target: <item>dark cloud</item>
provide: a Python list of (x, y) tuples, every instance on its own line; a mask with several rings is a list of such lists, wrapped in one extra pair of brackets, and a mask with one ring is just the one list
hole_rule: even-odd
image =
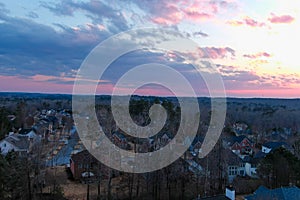
[[(0, 15), (0, 20), (4, 21), (0, 25), (0, 56), (1, 54), (0, 64), (4, 69), (0, 74), (25, 75), (31, 75), (38, 73), (48, 75), (57, 75), (63, 72), (67, 72), (78, 68), (82, 61), (93, 47), (110, 35), (111, 34), (96, 27), (80, 27), (75, 30), (69, 27), (59, 25), (61, 30), (57, 31), (51, 27), (46, 25), (40, 24), (28, 19), (18, 18), (11, 17), (2, 12)], [(13, 72), (5, 69), (11, 69), (13, 68), (17, 69)]]
[(117, 33), (121, 31), (128, 30), (127, 22), (121, 11), (113, 8), (105, 3), (101, 1), (91, 0), (87, 2), (76, 2), (72, 0), (64, 0), (59, 3), (52, 3), (42, 2), (41, 5), (49, 10), (53, 13), (59, 16), (73, 16), (74, 12), (79, 11), (85, 13), (87, 17), (91, 18), (95, 24), (100, 24), (108, 23), (110, 31), (113, 33)]
[[(12, 75), (26, 78), (31, 77), (37, 74), (45, 76), (53, 77), (47, 81), (62, 83), (71, 83), (70, 79), (52, 78), (55, 77), (72, 77), (81, 64), (83, 60), (94, 47), (102, 41), (111, 35), (111, 32), (102, 29), (96, 24), (90, 24), (79, 26), (74, 28), (58, 23), (52, 24), (58, 28), (37, 23), (30, 19), (12, 17), (2, 12), (0, 18), (4, 22), (0, 24), (0, 57), (1, 75)], [(190, 66), (182, 64), (183, 58), (179, 55), (163, 52), (152, 52), (147, 50), (143, 50), (138, 52), (121, 57), (115, 61), (107, 71), (102, 79), (116, 81), (127, 71), (133, 67), (142, 64), (156, 62), (163, 64), (170, 65), (179, 70), (186, 70)], [(138, 35), (135, 37), (148, 37), (153, 38), (150, 32), (149, 35)]]
[(208, 37), (209, 35), (208, 34), (201, 31), (197, 31), (199, 32), (194, 32), (193, 35), (196, 36)]
[(41, 6), (48, 9), (53, 13), (59, 16), (73, 16), (74, 10), (75, 12), (74, 4), (72, 0), (64, 0), (66, 1), (62, 1), (59, 3), (48, 3), (43, 1), (41, 2)]
[(7, 10), (4, 3), (0, 2), (0, 16), (10, 13), (9, 12), (8, 8)]
[(223, 74), (223, 79), (226, 80), (233, 80), (239, 82), (247, 82), (251, 81), (260, 80), (260, 77), (253, 72), (249, 71), (245, 71), (239, 70), (240, 71), (235, 71), (228, 73), (230, 74), (224, 75)]

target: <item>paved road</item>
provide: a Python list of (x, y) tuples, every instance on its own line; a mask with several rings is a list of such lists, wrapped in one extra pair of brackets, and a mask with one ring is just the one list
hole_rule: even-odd
[(50, 160), (46, 161), (46, 166), (54, 166), (65, 165), (70, 163), (71, 153), (73, 150), (75, 145), (76, 145), (78, 141), (79, 140), (75, 138), (75, 132), (73, 131), (71, 131), (71, 135), (69, 141), (68, 139), (68, 144), (63, 146), (61, 150)]

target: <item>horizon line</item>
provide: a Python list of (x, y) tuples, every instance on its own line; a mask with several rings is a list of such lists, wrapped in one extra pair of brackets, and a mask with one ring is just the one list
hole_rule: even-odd
[[(217, 98), (236, 99), (276, 99), (281, 100), (279, 99), (286, 100), (300, 100), (300, 97), (292, 97), (288, 98), (278, 97), (260, 97), (256, 96), (250, 97), (229, 96), (223, 97), (217, 97), (201, 96), (197, 96), (197, 98)], [(52, 95), (71, 95), (69, 96), (75, 95), (71, 93), (67, 93), (43, 92), (36, 92), (18, 91), (0, 91), (0, 94), (6, 93), (25, 94), (29, 94)], [(129, 96), (148, 97), (171, 98), (178, 98), (176, 97), (185, 98), (193, 98), (190, 96), (163, 96), (147, 95), (134, 94), (130, 95), (117, 95), (121, 97)], [(93, 96), (113, 96), (110, 94), (96, 94)], [(89, 95), (94, 95), (92, 94), (75, 94), (78, 95), (86, 96)]]

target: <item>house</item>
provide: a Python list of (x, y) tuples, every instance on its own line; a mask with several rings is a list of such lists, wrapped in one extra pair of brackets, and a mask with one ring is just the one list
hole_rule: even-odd
[(127, 149), (128, 145), (127, 139), (126, 138), (122, 133), (118, 132), (114, 132), (112, 136), (114, 144), (122, 148)]
[(258, 178), (256, 170), (257, 170), (257, 166), (260, 160), (260, 158), (255, 158), (248, 156), (246, 156), (243, 160), (245, 164), (245, 175), (246, 175), (252, 178)]
[(264, 143), (262, 146), (262, 150), (261, 150), (262, 152), (267, 154), (275, 150), (280, 148), (281, 147), (286, 149), (292, 152), (293, 151), (291, 146), (284, 142), (266, 142), (268, 143)]
[(244, 176), (246, 175), (245, 170), (245, 164), (241, 158), (230, 150), (228, 149), (224, 149), (224, 150), (222, 153), (224, 161), (226, 164), (225, 168), (226, 166), (227, 172), (226, 170), (227, 178), (229, 183), (232, 183), (234, 179), (238, 176)]
[(255, 144), (250, 139), (243, 135), (239, 136), (232, 136), (226, 139), (224, 139), (224, 143), (223, 145), (228, 148), (232, 150), (232, 151), (238, 155), (252, 155), (254, 151), (254, 148)]
[(205, 175), (205, 171), (201, 165), (195, 161), (193, 160), (185, 160), (189, 165), (188, 169), (195, 174), (201, 175)]
[(221, 147), (221, 149), (220, 149), (214, 153), (209, 154), (209, 155), (202, 159), (196, 157), (192, 159), (195, 161), (206, 170), (209, 175), (211, 179), (216, 179), (220, 178), (220, 174), (214, 172), (220, 171), (221, 169), (222, 173), (222, 178), (226, 179), (228, 183), (232, 183), (234, 179), (238, 176), (246, 176), (245, 169), (245, 163), (237, 154), (233, 153), (230, 149)]
[(234, 132), (237, 136), (245, 134), (247, 134), (251, 135), (252, 133), (247, 124), (240, 122), (236, 122), (238, 123), (234, 123), (232, 127), (232, 128)]
[(48, 121), (51, 127), (51, 129), (54, 129), (58, 128), (59, 124), (59, 122), (57, 118), (58, 117), (56, 117), (52, 115), (49, 115), (44, 119), (45, 121), (46, 119), (47, 123)]
[(277, 200), (299, 200), (300, 198), (300, 190), (299, 188), (294, 186), (290, 187), (284, 187), (273, 189), (269, 189), (263, 186), (261, 186), (251, 195), (243, 197), (246, 199), (244, 200), (251, 200), (262, 199), (267, 200), (272, 199)]
[(18, 153), (21, 156), (26, 156), (29, 151), (30, 142), (28, 138), (28, 136), (23, 136), (17, 133), (10, 133), (7, 137), (0, 141), (0, 151), (2, 155), (6, 155), (8, 153), (13, 151)]
[(170, 136), (166, 133), (165, 132), (161, 138), (159, 138), (159, 142), (161, 147), (166, 145), (171, 141)]
[(37, 132), (33, 129), (22, 129), (18, 132), (20, 136), (27, 136), (30, 141), (31, 144), (34, 145), (40, 142), (41, 142), (42, 137), (36, 133)]
[(157, 150), (165, 146), (170, 142), (172, 137), (174, 137), (170, 134), (172, 133), (167, 132), (165, 133), (163, 133), (160, 137), (156, 138), (152, 141), (151, 140), (151, 144), (150, 144), (154, 150)]
[(90, 177), (92, 174), (96, 174), (98, 173), (97, 168), (98, 170), (99, 161), (92, 156), (87, 150), (84, 150), (75, 154), (71, 155), (70, 164), (70, 169), (75, 180), (79, 180), (85, 177), (85, 174), (90, 172)]
[(192, 143), (189, 148), (189, 150), (192, 156), (198, 156), (199, 152), (201, 152), (201, 148), (204, 140), (204, 136), (196, 135), (196, 136), (192, 142)]

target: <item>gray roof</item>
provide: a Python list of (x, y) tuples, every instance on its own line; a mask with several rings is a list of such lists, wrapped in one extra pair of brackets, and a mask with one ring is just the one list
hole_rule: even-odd
[(18, 134), (13, 134), (9, 136), (4, 139), (6, 141), (18, 148), (20, 150), (28, 150), (29, 148), (29, 141), (27, 136), (23, 136)]
[(231, 147), (234, 143), (238, 142), (236, 143), (241, 143), (245, 138), (252, 144), (254, 144), (253, 141), (252, 141), (247, 137), (245, 135), (242, 135), (238, 136), (231, 136), (225, 139), (225, 141), (227, 141)]
[(294, 186), (292, 187), (283, 187), (275, 189), (269, 189), (263, 186), (260, 186), (254, 193), (253, 195), (246, 196), (245, 199), (248, 200), (264, 199), (265, 200), (272, 199), (279, 200), (299, 200), (300, 198), (300, 190), (299, 188)]
[(223, 149), (222, 154), (223, 159), (228, 166), (237, 166), (241, 164), (243, 162), (241, 158), (230, 150), (231, 149)]
[(273, 150), (275, 150), (281, 147), (286, 148), (288, 150), (292, 149), (291, 148), (290, 145), (286, 144), (288, 143), (282, 142), (266, 142), (268, 143), (264, 143), (263, 146)]
[(259, 151), (255, 154), (254, 158), (259, 159), (265, 158), (267, 154), (263, 152), (261, 150)]

